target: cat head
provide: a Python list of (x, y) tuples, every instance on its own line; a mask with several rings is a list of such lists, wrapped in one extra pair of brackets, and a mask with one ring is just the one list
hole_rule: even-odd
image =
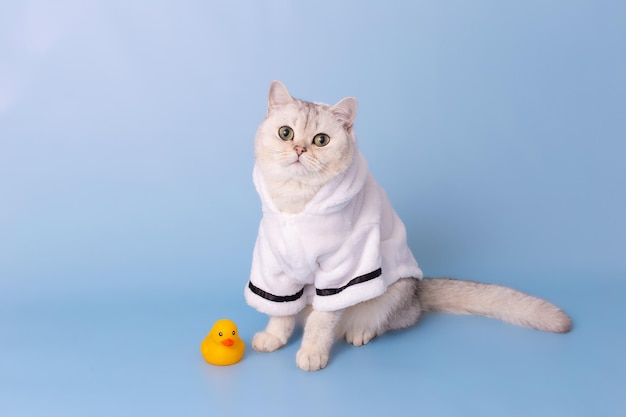
[(349, 168), (355, 157), (357, 146), (353, 125), (357, 110), (357, 100), (351, 97), (345, 98), (334, 105), (308, 102), (293, 98), (283, 84), (274, 80), (270, 86), (267, 116), (258, 129), (255, 140), (255, 154), (258, 167), (268, 180), (282, 182), (296, 182), (304, 186), (320, 187)]

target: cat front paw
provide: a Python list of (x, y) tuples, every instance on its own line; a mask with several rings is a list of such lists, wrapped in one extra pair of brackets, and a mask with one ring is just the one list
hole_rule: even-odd
[(262, 352), (272, 352), (284, 346), (285, 342), (281, 341), (278, 337), (264, 331), (256, 333), (252, 341), (252, 346), (254, 350)]
[(362, 346), (368, 343), (377, 336), (375, 331), (369, 330), (353, 330), (346, 332), (346, 341), (351, 344), (357, 347)]
[(321, 352), (301, 349), (297, 352), (296, 359), (296, 363), (299, 368), (306, 371), (317, 371), (322, 369), (326, 367), (328, 363), (329, 359), (329, 354), (325, 352)]

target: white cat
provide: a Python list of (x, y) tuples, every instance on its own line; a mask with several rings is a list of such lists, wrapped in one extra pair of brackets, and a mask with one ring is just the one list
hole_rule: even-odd
[(506, 287), (444, 278), (422, 280), (422, 273), (407, 244), (405, 227), (392, 208), (383, 190), (368, 171), (367, 163), (358, 149), (353, 126), (357, 109), (357, 100), (349, 96), (333, 106), (294, 99), (281, 82), (275, 81), (270, 86), (268, 114), (256, 133), (254, 181), (262, 202), (263, 214), (253, 256), (251, 276), (245, 291), (246, 300), (253, 307), (271, 316), (267, 328), (253, 337), (252, 346), (257, 351), (271, 352), (285, 345), (292, 333), (299, 313), (305, 317), (303, 342), (295, 360), (302, 370), (315, 371), (327, 366), (331, 348), (336, 338), (344, 338), (353, 345), (360, 346), (390, 330), (408, 327), (417, 323), (423, 311), (437, 311), (481, 315), (546, 331), (565, 333), (573, 327), (570, 318), (553, 304)]

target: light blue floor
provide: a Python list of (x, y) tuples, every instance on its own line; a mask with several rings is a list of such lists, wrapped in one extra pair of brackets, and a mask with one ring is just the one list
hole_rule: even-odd
[[(188, 416), (291, 415), (566, 416), (626, 416), (626, 305), (623, 300), (626, 289), (626, 3), (598, 1), (504, 3), (500, 2), (248, 2), (26, 1), (0, 5), (0, 416)], [(297, 97), (330, 103), (352, 94), (360, 104), (356, 126), (362, 151), (407, 227), (410, 245), (427, 276), (446, 275), (508, 285), (555, 302), (573, 316), (575, 327), (569, 335), (553, 335), (476, 317), (428, 314), (416, 328), (389, 334), (360, 349), (337, 343), (327, 369), (313, 374), (297, 370), (295, 359), (300, 333), (283, 350), (267, 355), (250, 350), (251, 336), (264, 326), (266, 318), (246, 306), (242, 296), (261, 210), (251, 180), (254, 132), (265, 111), (270, 80), (281, 79)], [(248, 346), (243, 362), (231, 367), (213, 367), (203, 361), (198, 346), (216, 319), (233, 318)]]
[(225, 314), (237, 321), (248, 348), (253, 332), (263, 324), (263, 317), (245, 309), (239, 297), (232, 294), (165, 294), (40, 301), (2, 307), (0, 324), (3, 330), (0, 386), (3, 397), (0, 409), (3, 416), (216, 415), (248, 415), (260, 409), (263, 415), (293, 415), (295, 409), (302, 415), (332, 415), (419, 412), (429, 415), (546, 416), (623, 416), (626, 367), (622, 295), (626, 289), (625, 284), (586, 284), (582, 280), (563, 289), (540, 285), (533, 288), (567, 307), (577, 324), (573, 333), (563, 336), (523, 329), (480, 318), (439, 315), (428, 315), (418, 327), (385, 336), (359, 349), (343, 343), (336, 345), (328, 368), (312, 375), (295, 368), (296, 340), (279, 352), (264, 355), (248, 349), (241, 363), (230, 367), (215, 367), (204, 362), (197, 347), (213, 320)]

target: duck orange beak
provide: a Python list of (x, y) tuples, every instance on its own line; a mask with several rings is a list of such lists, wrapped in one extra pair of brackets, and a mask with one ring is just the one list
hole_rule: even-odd
[(234, 340), (232, 339), (226, 339), (221, 342), (224, 346), (228, 346), (229, 347), (233, 345), (234, 344)]

